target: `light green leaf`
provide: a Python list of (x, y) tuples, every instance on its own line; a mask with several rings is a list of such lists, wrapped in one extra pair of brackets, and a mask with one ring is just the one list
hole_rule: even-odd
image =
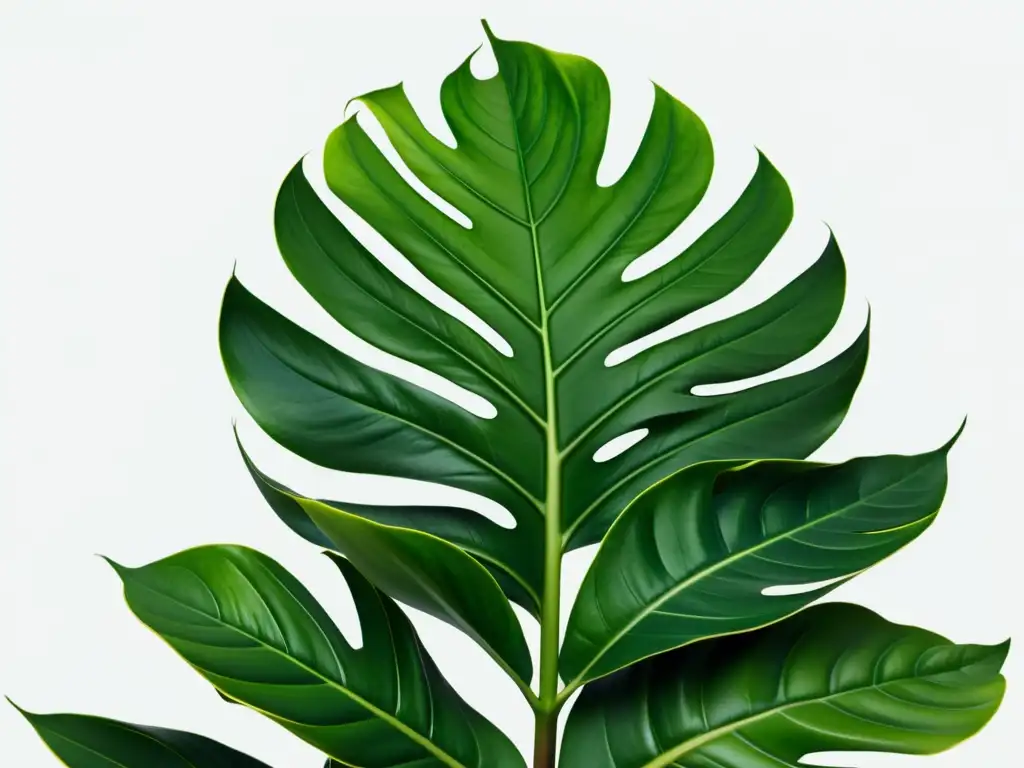
[(1006, 687), (1000, 672), (1010, 643), (997, 646), (956, 645), (926, 630), (889, 623), (874, 613), (855, 605), (831, 604), (814, 607), (761, 631), (708, 641), (649, 660), (586, 687), (570, 713), (564, 736), (559, 768), (801, 768), (803, 756), (817, 752), (863, 751), (926, 755), (947, 750), (980, 730), (996, 712)]
[[(731, 293), (764, 261), (792, 220), (792, 200), (783, 179), (763, 155), (745, 191), (719, 221), (669, 263), (638, 279), (623, 283), (624, 268), (671, 234), (693, 212), (707, 189), (713, 166), (712, 142), (700, 118), (662, 89), (656, 87), (653, 109), (637, 155), (620, 179), (608, 187), (597, 184), (610, 111), (609, 86), (599, 67), (585, 59), (490, 37), (500, 72), (488, 80), (476, 79), (466, 60), (441, 86), (441, 108), (458, 145), (450, 148), (424, 128), (400, 85), (365, 94), (357, 100), (377, 119), (402, 160), (423, 184), (470, 219), (470, 229), (446, 215), (406, 182), (353, 117), (332, 132), (324, 152), (324, 171), (329, 188), (428, 279), (497, 332), (514, 351), (509, 358), (456, 318), (435, 307), (381, 264), (333, 215), (296, 165), (277, 197), (275, 224), (281, 255), (299, 282), (338, 322), (373, 345), (442, 376), (493, 403), (498, 415), (485, 420), (413, 384), (357, 362), (283, 317), (233, 279), (224, 298), (219, 341), (230, 381), (248, 412), (273, 439), (305, 459), (336, 470), (423, 479), (478, 493), (506, 507), (517, 523), (511, 531), (460, 511), (410, 506), (399, 511), (344, 506), (359, 516), (399, 514), (404, 525), (440, 536), (464, 548), (490, 571), (511, 598), (539, 616), (546, 557), (599, 540), (620, 511), (641, 491), (680, 468), (713, 458), (806, 457), (832, 433), (847, 411), (867, 355), (867, 331), (841, 355), (813, 370), (726, 394), (696, 396), (693, 387), (766, 374), (806, 354), (831, 331), (844, 300), (844, 262), (833, 239), (810, 269), (758, 306), (652, 347), (610, 367), (604, 364), (609, 353)], [(646, 440), (600, 466), (591, 457), (619, 434), (648, 429)]]
[[(707, 462), (682, 470), (642, 494), (618, 519), (606, 537), (582, 585), (570, 615), (560, 658), (560, 670), (570, 689), (649, 656), (710, 637), (754, 629), (792, 614), (912, 541), (932, 523), (946, 491), (946, 457), (952, 441), (938, 450), (917, 456), (885, 456), (855, 459), (836, 466), (797, 461)], [(785, 594), (763, 594), (768, 588), (807, 586)]]
[(508, 601), (497, 583), (480, 564), (461, 549), (435, 536), (407, 528), (382, 524), (346, 511), (341, 504), (332, 506), (301, 496), (269, 479), (259, 471), (242, 451), (248, 466), (263, 496), (282, 519), (307, 521), (327, 539), (327, 546), (345, 555), (376, 587), (392, 597), (446, 621), (471, 636), (509, 673), (528, 697), (532, 697), (529, 687), (532, 674), (532, 662), (522, 629)]
[(75, 714), (34, 714), (18, 708), (57, 758), (69, 768), (173, 768), (269, 768), (265, 763), (205, 737), (187, 732), (127, 723), (99, 717)]
[(225, 695), (263, 713), (342, 764), (372, 768), (444, 767), (451, 768), (524, 768), (522, 757), (499, 731), (460, 699), (439, 674), (401, 610), (345, 560), (334, 559), (352, 591), (362, 628), (363, 646), (354, 650), (314, 598), (292, 575), (270, 558), (245, 547), (219, 545), (191, 549), (137, 569), (114, 565), (124, 583), (126, 601), (134, 613)]

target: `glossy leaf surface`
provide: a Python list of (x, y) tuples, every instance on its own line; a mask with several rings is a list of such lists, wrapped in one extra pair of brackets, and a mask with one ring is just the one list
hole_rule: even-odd
[[(860, 458), (834, 466), (799, 461), (707, 462), (682, 470), (645, 492), (621, 515), (607, 535), (583, 583), (569, 619), (560, 660), (561, 676), (574, 684), (599, 677), (645, 657), (709, 637), (750, 630), (792, 614), (912, 541), (933, 522), (946, 490), (948, 445), (923, 455)], [(799, 591), (764, 595), (766, 589), (800, 586)]]
[(351, 591), (359, 616), (364, 645), (355, 650), (305, 588), (275, 561), (250, 549), (234, 546), (209, 546), (188, 550), (140, 568), (115, 566), (124, 583), (126, 601), (133, 612), (224, 694), (259, 711), (345, 765), (378, 768), (446, 766), (450, 768), (524, 768), (522, 757), (502, 734), (458, 697), (437, 671), (402, 611), (344, 560), (335, 559)]
[(326, 540), (326, 545), (344, 554), (375, 586), (388, 594), (455, 626), (471, 636), (516, 679), (522, 688), (528, 689), (532, 675), (532, 662), (521, 627), (499, 585), (479, 563), (459, 548), (438, 537), (407, 528), (382, 524), (346, 511), (342, 505), (333, 506), (300, 496), (262, 475), (243, 451), (247, 464), (263, 496), (283, 520), (308, 520)]
[(892, 624), (866, 609), (846, 604), (816, 606), (761, 631), (704, 642), (649, 660), (586, 687), (567, 719), (560, 768), (802, 768), (801, 758), (811, 753), (868, 751), (924, 755), (945, 751), (974, 734), (994, 715), (1006, 686), (1000, 672), (1009, 646), (956, 645), (923, 629)]
[[(220, 342), (228, 377), (248, 412), (276, 441), (309, 461), (340, 470), (429, 480), (481, 494), (506, 507), (517, 522), (511, 531), (463, 510), (409, 507), (399, 512), (405, 525), (446, 538), (476, 556), (515, 600), (538, 616), (546, 551), (598, 542), (625, 504), (654, 482), (696, 461), (742, 457), (804, 457), (820, 445), (840, 423), (860, 378), (867, 351), (867, 331), (844, 352), (820, 368), (726, 394), (697, 397), (692, 388), (769, 373), (812, 350), (833, 327), (845, 295), (845, 267), (834, 239), (813, 265), (774, 296), (750, 309), (656, 345), (608, 367), (608, 354), (728, 295), (751, 275), (777, 243), (793, 218), (788, 186), (764, 156), (746, 189), (719, 221), (669, 263), (634, 281), (622, 281), (624, 268), (671, 234), (692, 213), (706, 191), (714, 164), (710, 138), (700, 118), (660, 87), (637, 155), (618, 182), (604, 187), (595, 180), (605, 145), (610, 106), (609, 86), (600, 68), (586, 59), (491, 37), (500, 72), (488, 80), (476, 79), (466, 60), (441, 86), (441, 107), (458, 145), (452, 148), (425, 130), (400, 85), (359, 96), (412, 175), (472, 222), (468, 229), (429, 202), (391, 164), (354, 117), (328, 139), (323, 165), (330, 190), (392, 245), (417, 271), (498, 333), (512, 349), (511, 358), (415, 291), (382, 264), (328, 209), (297, 166), (288, 176), (278, 198), (274, 222), (281, 254), (298, 281), (339, 323), (378, 348), (432, 371), (494, 404), (497, 415), (487, 420), (407, 381), (362, 364), (299, 327), (232, 280), (222, 308)], [(647, 428), (646, 440), (600, 466), (592, 455), (612, 437)], [(545, 518), (554, 517), (560, 541), (545, 536)]]
[(189, 768), (269, 768), (266, 764), (215, 741), (189, 732), (132, 724), (94, 716), (71, 714), (34, 714), (19, 709), (53, 753), (69, 768)]

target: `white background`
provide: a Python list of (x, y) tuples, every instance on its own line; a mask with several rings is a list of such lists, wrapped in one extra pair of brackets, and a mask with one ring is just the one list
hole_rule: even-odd
[[(81, 711), (205, 733), (283, 768), (320, 768), (314, 751), (252, 712), (227, 705), (125, 609), (115, 575), (93, 553), (135, 566), (203, 542), (239, 542), (268, 552), (301, 577), (350, 631), (351, 607), (326, 559), (284, 529), (256, 493), (235, 450), (230, 425), (235, 416), (257, 460), (302, 490), (354, 499), (374, 490), (284, 456), (246, 420), (223, 375), (215, 340), (219, 299), (234, 262), (247, 285), (304, 325), (363, 355), (291, 279), (275, 251), (270, 215), (276, 188), (290, 166), (341, 121), (347, 98), (404, 79), (436, 128), (438, 80), (483, 40), (477, 19), (486, 13), (497, 33), (589, 56), (606, 67), (616, 107), (606, 176), (624, 168), (646, 118), (651, 77), (703, 115), (715, 134), (719, 166), (703, 224), (737, 195), (752, 167), (751, 142), (762, 148), (792, 183), (799, 215), (785, 246), (746, 300), (784, 280), (823, 243), (822, 218), (833, 227), (850, 265), (850, 305), (821, 359), (855, 334), (870, 299), (874, 327), (868, 371), (848, 419), (819, 455), (831, 461), (871, 453), (924, 451), (943, 442), (967, 413), (968, 429), (951, 456), (951, 483), (943, 513), (921, 540), (833, 595), (866, 604), (896, 621), (923, 625), (961, 642), (993, 642), (1024, 633), (1021, 588), (1021, 261), (1022, 12), (1017, 2), (725, 2), (363, 3), (333, 2), (238, 3), (3, 0), (0, 22), (0, 311), (2, 318), (0, 461), (0, 691), (35, 711)], [(465, 696), (527, 747), (531, 727), (526, 707), (478, 649), (444, 625), (417, 615), (429, 649)], [(1024, 664), (1017, 650), (1006, 665), (1011, 684), (1004, 708), (985, 732), (957, 750), (935, 758), (867, 757), (835, 763), (880, 766), (1007, 766), (1024, 724)], [(28, 768), (56, 763), (16, 712), (0, 702), (0, 764)], [(570, 557), (567, 582), (577, 584), (586, 556)], [(383, 488), (393, 499), (413, 490), (393, 481)]]

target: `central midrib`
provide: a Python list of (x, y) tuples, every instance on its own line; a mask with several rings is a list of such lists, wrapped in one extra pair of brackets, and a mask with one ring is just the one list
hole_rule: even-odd
[(503, 75), (502, 80), (506, 94), (523, 192), (531, 243), (540, 326), (539, 332), (542, 351), (545, 383), (545, 433), (546, 441), (544, 514), (545, 518), (544, 555), (544, 582), (542, 588), (539, 687), (538, 694), (540, 709), (546, 713), (557, 712), (558, 694), (559, 613), (562, 543), (561, 514), (560, 450), (557, 437), (557, 408), (554, 384), (554, 371), (550, 338), (549, 319), (538, 233), (538, 223), (535, 215), (527, 170), (511, 90), (507, 79)]

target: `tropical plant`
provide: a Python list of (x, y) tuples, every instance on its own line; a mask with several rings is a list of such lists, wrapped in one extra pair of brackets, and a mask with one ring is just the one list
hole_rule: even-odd
[[(677, 257), (640, 279), (625, 280), (624, 269), (664, 239), (694, 211), (710, 183), (712, 142), (700, 118), (659, 87), (640, 149), (618, 182), (597, 184), (609, 117), (609, 88), (601, 69), (586, 59), (496, 38), (487, 31), (500, 73), (478, 80), (467, 60), (442, 83), (440, 104), (457, 144), (452, 148), (423, 127), (400, 84), (360, 96), (410, 173), (471, 223), (426, 200), (352, 117), (330, 134), (322, 159), (328, 188), (439, 289), (487, 324), (506, 343), (494, 342), (428, 300), (375, 258), (329, 209), (296, 164), (276, 199), (275, 226), (280, 252), (295, 278), (336, 321), (366, 341), (489, 401), (495, 411), (486, 419), (418, 385), (356, 361), (278, 313), (232, 277), (223, 300), (219, 341), (228, 377), (249, 415), (282, 447), (325, 468), (430, 481), (484, 496), (502, 505), (516, 520), (512, 528), (465, 509), (440, 506), (379, 506), (310, 499), (263, 474), (242, 450), (243, 461), (274, 512), (297, 534), (330, 551), (357, 607), (364, 644), (356, 650), (302, 584), (268, 556), (239, 546), (202, 546), (135, 569), (116, 564), (130, 609), (227, 699), (253, 708), (324, 752), (329, 765), (371, 768), (523, 768), (525, 761), (506, 736), (466, 704), (440, 675), (398, 602), (428, 612), (467, 633), (519, 687), (536, 716), (534, 768), (555, 767), (557, 717), (573, 693), (582, 690), (565, 723), (561, 768), (752, 768), (796, 765), (807, 753), (836, 750), (931, 754), (974, 735), (996, 711), (1005, 689), (1000, 670), (1009, 646), (958, 645), (925, 630), (890, 623), (862, 607), (836, 603), (802, 609), (915, 539), (933, 523), (945, 493), (948, 444), (923, 455), (860, 458), (834, 465), (803, 461), (834, 432), (848, 408), (868, 357), (868, 329), (834, 359), (807, 372), (713, 394), (694, 392), (701, 385), (736, 382), (773, 371), (813, 350), (833, 328), (845, 298), (844, 262), (833, 238), (812, 266), (758, 306), (628, 354), (611, 353), (734, 291), (759, 267), (790, 225), (793, 204), (786, 183), (765, 157), (733, 206)], [(25, 714), (57, 756), (71, 766), (259, 766), (264, 764), (200, 736), (82, 716)], [(559, 638), (560, 570), (565, 552), (601, 542)], [(539, 682), (533, 688), (534, 666), (513, 602), (540, 623)], [(595, 462), (597, 450), (625, 433), (644, 438), (608, 462)]]

